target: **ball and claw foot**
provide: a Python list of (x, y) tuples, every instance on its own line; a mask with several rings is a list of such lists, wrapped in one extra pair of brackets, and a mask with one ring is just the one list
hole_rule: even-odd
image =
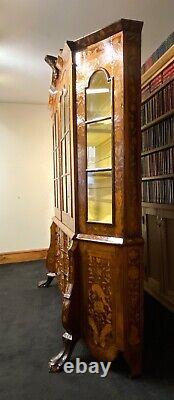
[(59, 372), (62, 370), (65, 363), (70, 357), (74, 348), (75, 344), (76, 344), (77, 340), (73, 339), (72, 335), (71, 335), (66, 332), (65, 332), (62, 337), (64, 346), (60, 353), (51, 359), (50, 360), (48, 364), (49, 366), (49, 372)]
[(47, 273), (47, 279), (44, 280), (39, 282), (37, 286), (40, 288), (45, 287), (47, 287), (48, 288), (56, 275), (56, 273)]

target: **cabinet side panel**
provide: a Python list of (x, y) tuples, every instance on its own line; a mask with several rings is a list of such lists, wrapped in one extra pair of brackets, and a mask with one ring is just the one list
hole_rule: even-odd
[(123, 37), (124, 59), (124, 165), (124, 189), (125, 187), (124, 196), (124, 233), (126, 237), (137, 237), (141, 235), (141, 124), (140, 120), (141, 104), (141, 33), (129, 32), (125, 32)]
[[(83, 325), (82, 327), (83, 335), (94, 357), (103, 360), (112, 360), (116, 357), (118, 350), (122, 349), (123, 345), (123, 324), (122, 317), (123, 313), (121, 301), (122, 301), (122, 284), (121, 271), (119, 263), (122, 259), (118, 258), (118, 263), (115, 254), (115, 246), (104, 246), (100, 244), (89, 243), (87, 244), (82, 242), (79, 244), (82, 274), (83, 278), (82, 283), (83, 311)], [(117, 331), (117, 323), (118, 325), (118, 334)]]

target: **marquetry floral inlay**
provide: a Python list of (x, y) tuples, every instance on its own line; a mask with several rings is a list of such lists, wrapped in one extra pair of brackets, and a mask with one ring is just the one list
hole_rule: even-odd
[(88, 291), (89, 289), (88, 298), (88, 323), (90, 335), (94, 343), (95, 344), (103, 348), (111, 341), (112, 337), (112, 308), (111, 301), (112, 297), (111, 290), (111, 270), (110, 261), (107, 259), (96, 257), (97, 256), (88, 255)]

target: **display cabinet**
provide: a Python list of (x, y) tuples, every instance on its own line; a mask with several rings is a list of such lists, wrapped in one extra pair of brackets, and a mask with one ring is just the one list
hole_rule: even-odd
[(123, 19), (103, 29), (75, 41), (68, 41), (57, 57), (47, 56), (46, 60), (52, 69), (52, 77), (49, 100), (53, 130), (54, 187), (55, 201), (55, 212), (51, 228), (51, 240), (47, 258), (48, 279), (40, 285), (47, 286), (55, 275), (62, 294), (62, 322), (66, 331), (63, 336), (64, 348), (57, 356), (51, 359), (49, 364), (51, 371), (58, 371), (70, 355), (77, 340), (82, 337), (85, 341), (94, 357), (99, 360), (113, 361), (121, 351), (129, 364), (132, 377), (141, 373), (142, 329), (142, 292), (143, 273), (142, 260), (143, 242), (141, 234), (141, 164), (140, 160), (141, 148), (140, 119), (141, 91), (141, 38), (142, 22)]

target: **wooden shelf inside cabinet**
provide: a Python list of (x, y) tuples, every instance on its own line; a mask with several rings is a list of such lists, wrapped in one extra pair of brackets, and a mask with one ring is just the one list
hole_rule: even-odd
[(150, 128), (155, 125), (156, 125), (160, 122), (161, 122), (166, 119), (174, 115), (174, 109), (171, 110), (162, 115), (150, 122), (145, 125), (142, 126), (141, 130), (142, 132)]

